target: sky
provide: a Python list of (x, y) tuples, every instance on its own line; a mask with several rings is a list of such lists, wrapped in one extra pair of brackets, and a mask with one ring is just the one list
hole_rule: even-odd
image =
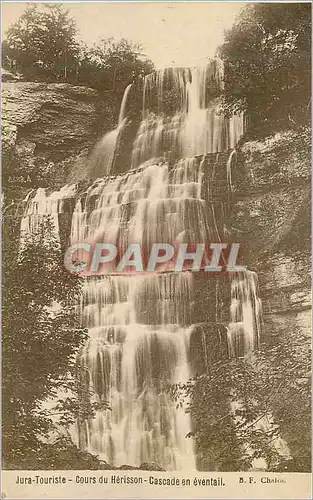
[[(70, 14), (76, 21), (79, 32), (78, 38), (91, 45), (101, 38), (113, 37), (117, 39), (124, 37), (141, 44), (145, 53), (154, 63), (157, 68), (161, 68), (169, 66), (194, 66), (201, 65), (206, 59), (214, 56), (216, 49), (223, 40), (224, 30), (230, 28), (237, 14), (245, 4), (221, 1), (221, 2), (164, 2), (159, 3), (149, 2), (131, 2), (126, 3), (118, 2), (96, 2), (64, 3)], [(18, 19), (27, 3), (2, 2), (2, 34), (6, 31), (10, 24)]]

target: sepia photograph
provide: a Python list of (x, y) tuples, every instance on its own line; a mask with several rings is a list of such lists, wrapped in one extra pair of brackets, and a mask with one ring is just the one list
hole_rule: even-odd
[(3, 2), (2, 7), (2, 135), (2, 498), (300, 498), (311, 498), (311, 227), (311, 2), (104, 2)]

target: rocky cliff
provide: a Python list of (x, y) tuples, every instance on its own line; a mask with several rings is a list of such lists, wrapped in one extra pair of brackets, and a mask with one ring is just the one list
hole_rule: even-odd
[[(236, 200), (229, 223), (233, 233), (241, 243), (245, 260), (249, 267), (258, 273), (259, 283), (264, 315), (263, 341), (269, 348), (277, 343), (277, 336), (282, 339), (298, 338), (298, 352), (304, 338), (311, 339), (310, 220), (310, 173), (311, 165), (310, 142), (310, 133), (306, 128), (296, 132), (288, 131), (278, 133), (259, 141), (248, 141), (242, 144), (241, 149), (242, 160), (239, 167), (244, 171), (243, 182), (236, 185)], [(301, 463), (306, 452), (297, 441), (292, 424), (288, 424), (288, 408), (285, 409), (286, 414), (282, 431), (294, 459)]]
[(238, 168), (245, 169), (244, 182), (236, 186), (236, 201), (230, 222), (231, 229), (241, 243), (247, 265), (258, 272), (265, 316), (285, 315), (306, 316), (311, 303), (309, 294), (310, 284), (310, 136), (308, 131), (304, 129), (299, 132), (285, 131), (266, 138), (261, 141), (247, 141), (241, 147), (242, 163)]
[(101, 94), (93, 89), (61, 83), (4, 82), (3, 87), (2, 99), (3, 109), (3, 134), (4, 178), (11, 187), (18, 185), (28, 188), (41, 186), (45, 187), (62, 184), (84, 178), (87, 158), (91, 148), (99, 136), (113, 127), (117, 117), (117, 103), (111, 93)]

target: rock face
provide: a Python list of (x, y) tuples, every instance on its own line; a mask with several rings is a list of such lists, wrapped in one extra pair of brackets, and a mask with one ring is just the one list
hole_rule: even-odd
[(112, 128), (116, 119), (117, 106), (114, 98), (111, 94), (103, 95), (93, 89), (61, 83), (5, 82), (3, 86), (3, 152), (7, 165), (7, 175), (17, 175), (24, 178), (27, 187), (47, 186), (53, 182), (54, 185), (81, 179), (85, 177), (85, 166), (89, 151), (97, 139), (106, 131)]
[(286, 315), (307, 330), (307, 321), (300, 319), (309, 317), (311, 304), (310, 293), (310, 153), (308, 132), (304, 130), (300, 134), (292, 132), (279, 133), (262, 141), (246, 142), (241, 149), (246, 171), (245, 182), (241, 186), (237, 184), (237, 200), (230, 223), (233, 231), (242, 245), (246, 263), (258, 273), (265, 320), (268, 325), (267, 333), (274, 334), (280, 321)]
[[(300, 134), (291, 132), (280, 133), (259, 142), (255, 141), (246, 142), (241, 149), (243, 162), (241, 168), (245, 170), (245, 182), (236, 186), (236, 203), (229, 223), (233, 232), (242, 246), (245, 264), (258, 273), (261, 300), (263, 305), (264, 319), (263, 341), (269, 345), (274, 345), (277, 337), (293, 333), (301, 338), (307, 335), (309, 339), (311, 335), (310, 222), (310, 151), (308, 131), (303, 130)], [(283, 432), (293, 456), (301, 460), (301, 450), (296, 442), (292, 430), (287, 427)]]
[(296, 315), (306, 311), (310, 305), (309, 292), (310, 288), (310, 149), (308, 145), (307, 131), (303, 131), (300, 135), (292, 132), (279, 133), (261, 142), (247, 142), (241, 147), (246, 172), (245, 181), (241, 186), (237, 184), (236, 203), (229, 224), (243, 247), (245, 262), (258, 273), (265, 316), (287, 314)]

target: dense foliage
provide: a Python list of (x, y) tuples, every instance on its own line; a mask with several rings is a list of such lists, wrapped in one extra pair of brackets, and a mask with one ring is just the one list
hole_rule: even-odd
[(78, 449), (68, 437), (60, 437), (53, 443), (38, 442), (35, 447), (27, 449), (25, 453), (17, 454), (10, 454), (10, 461), (5, 461), (5, 467), (10, 469), (19, 470), (105, 470), (111, 468), (107, 463), (99, 460), (96, 456), (84, 451)]
[(311, 5), (303, 3), (282, 4), (276, 3), (253, 3), (244, 7), (233, 26), (225, 35), (225, 41), (219, 49), (219, 55), (225, 62), (225, 107), (229, 110), (238, 109), (247, 111), (252, 124), (259, 124), (265, 121), (271, 121), (273, 127), (275, 122), (287, 124), (291, 127), (299, 122), (308, 120), (310, 113), (311, 79)]
[(126, 39), (116, 41), (112, 38), (102, 40), (91, 48), (82, 47), (81, 50), (78, 79), (80, 84), (88, 85), (95, 88), (114, 91), (118, 94), (123, 94), (127, 85), (153, 71), (153, 64), (145, 57), (139, 44), (133, 43)]
[(124, 39), (117, 41), (111, 38), (102, 40), (91, 48), (77, 42), (77, 31), (75, 22), (61, 4), (43, 4), (39, 6), (35, 4), (29, 4), (18, 21), (10, 26), (2, 45), (3, 55), (3, 64), (6, 69), (19, 72), (23, 77), (33, 81), (66, 82), (78, 85), (85, 85), (101, 90), (108, 90), (119, 94), (123, 93), (128, 84), (153, 70), (153, 65), (143, 53), (140, 45)]
[[(4, 258), (4, 276), (3, 283), (5, 290), (3, 301), (3, 374), (2, 382), (3, 396), (3, 451), (6, 464), (15, 463), (41, 446), (41, 439), (47, 437), (53, 428), (53, 422), (63, 415), (63, 420), (73, 421), (80, 396), (75, 389), (74, 377), (76, 370), (75, 355), (86, 338), (86, 332), (80, 325), (75, 309), (81, 284), (78, 278), (65, 270), (60, 246), (56, 238), (53, 223), (49, 217), (38, 224), (38, 230), (33, 233), (32, 238), (25, 238), (23, 248), (18, 248), (18, 228), (15, 217), (10, 217), (5, 214), (5, 222), (3, 226), (5, 247)], [(59, 408), (52, 404), (42, 404), (59, 397)], [(61, 394), (70, 391), (68, 396), (65, 400), (66, 408), (63, 407)], [(70, 400), (73, 404), (69, 408)]]
[[(248, 358), (234, 358), (230, 360), (222, 360), (209, 366), (206, 372), (185, 384), (174, 386), (173, 393), (176, 403), (186, 406), (187, 411), (192, 413), (194, 429), (189, 436), (196, 440), (200, 470), (217, 470), (230, 471), (249, 470), (254, 460), (254, 467), (266, 467), (271, 471), (311, 471), (310, 435), (311, 429), (310, 406), (311, 380), (310, 376), (311, 360), (310, 337), (304, 335), (299, 331), (288, 331), (272, 346), (266, 346)], [(284, 437), (288, 443), (290, 454), (283, 442)]]
[(14, 69), (31, 79), (43, 79), (51, 81), (64, 80), (73, 80), (77, 71), (78, 45), (75, 38), (76, 30), (74, 21), (68, 16), (68, 12), (64, 10), (60, 4), (46, 4), (40, 9), (37, 4), (28, 4), (24, 12), (16, 23), (12, 24), (8, 30), (6, 38), (3, 43), (3, 57), (4, 65), (10, 69)]

